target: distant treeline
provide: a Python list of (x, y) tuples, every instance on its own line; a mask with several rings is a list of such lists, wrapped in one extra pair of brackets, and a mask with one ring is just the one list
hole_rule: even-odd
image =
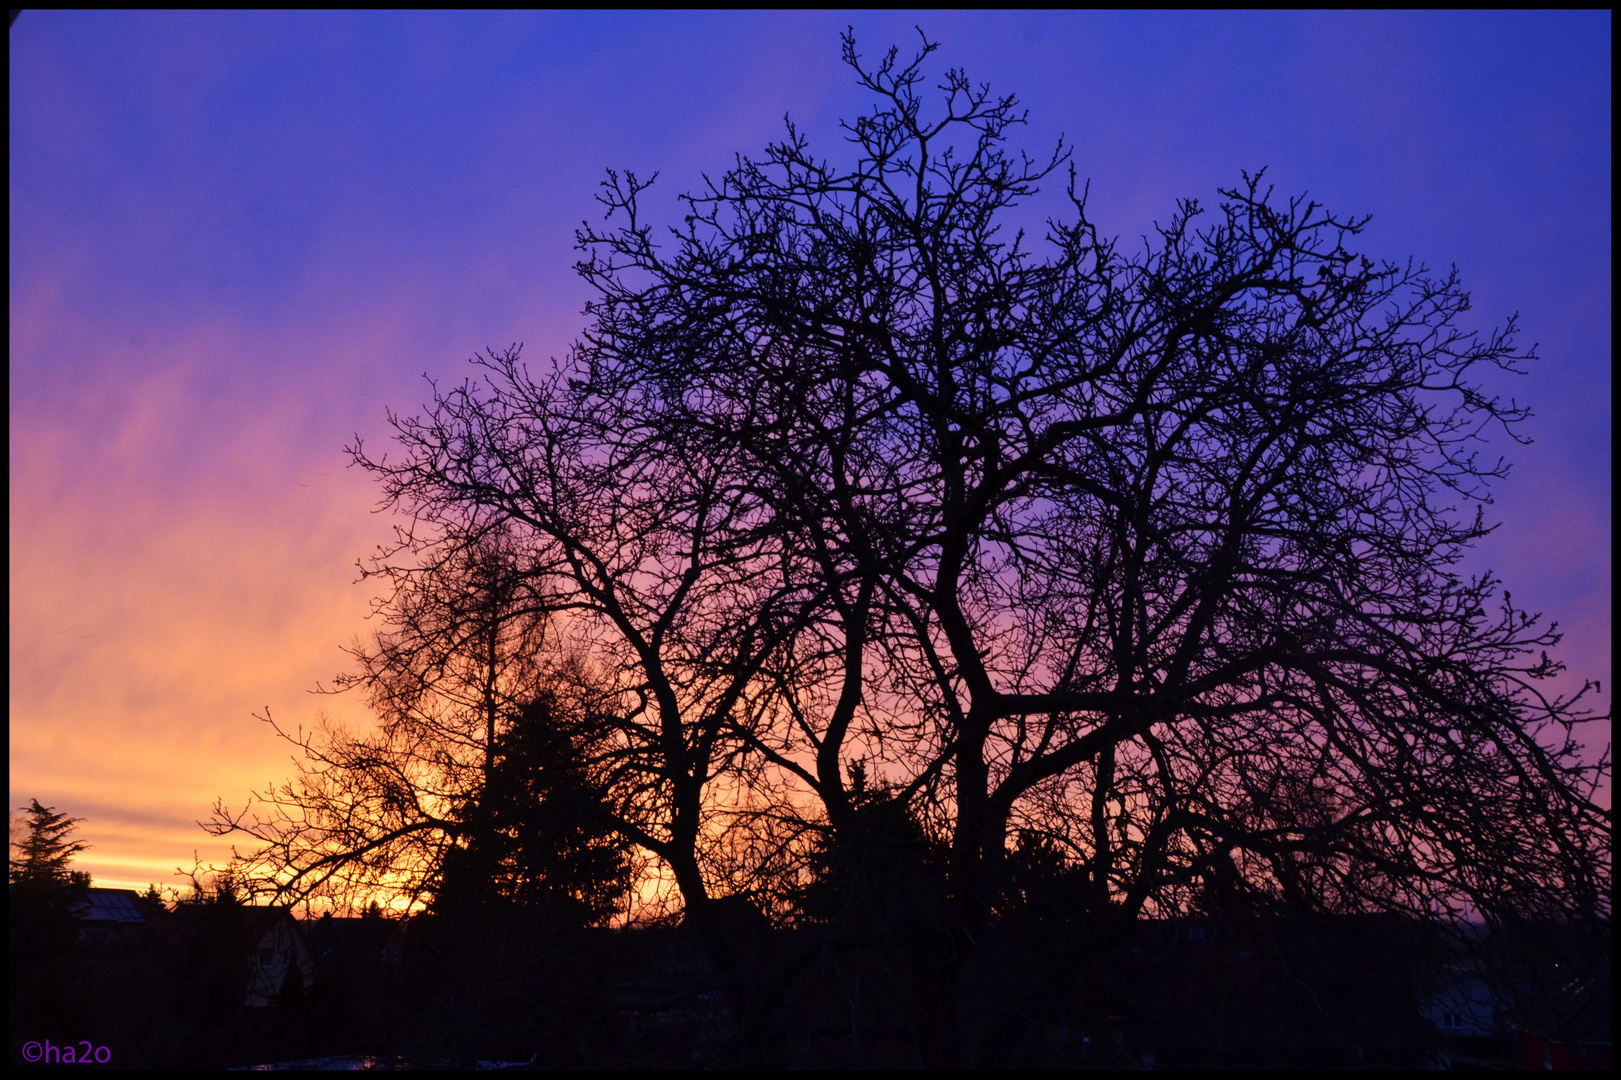
[[(49, 874), (14, 860), (10, 910), (12, 1065), (26, 1068), (25, 1043), (106, 1047), (116, 1067), (208, 1068), (371, 1056), (389, 1065), (466, 1067), (490, 1060), (545, 1068), (924, 1067), (949, 1037), (959, 1058), (976, 1067), (1142, 1068), (1416, 1067), (1448, 1062), (1539, 1065), (1543, 1052), (1575, 1065), (1609, 1062), (1609, 926), (1558, 925), (1463, 933), (1391, 915), (1268, 915), (1239, 902), (1184, 919), (1144, 920), (1100, 933), (1077, 894), (1087, 880), (1031, 847), (1014, 856), (1024, 902), (987, 926), (970, 960), (953, 957), (950, 909), (933, 900), (941, 855), (904, 816), (874, 814), (859, 851), (831, 851), (787, 924), (740, 900), (718, 905), (730, 971), (711, 962), (712, 937), (680, 922), (610, 930), (583, 905), (539, 892), (514, 897), (491, 876), (462, 879), (412, 920), (386, 917), (376, 906), (356, 917), (297, 918), (290, 908), (247, 905), (230, 879), (212, 882), (169, 904), (128, 890), (97, 889), (58, 860)], [(942, 996), (963, 1005), (951, 1033), (939, 1030)], [(736, 971), (746, 972), (753, 996), (735, 995)]]

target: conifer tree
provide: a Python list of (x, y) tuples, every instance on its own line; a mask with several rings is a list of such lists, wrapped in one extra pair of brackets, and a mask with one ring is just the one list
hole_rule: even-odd
[(89, 847), (86, 843), (71, 838), (72, 832), (84, 819), (71, 817), (51, 807), (44, 806), (36, 799), (31, 799), (28, 807), (19, 808), (27, 815), (26, 836), (14, 845), (14, 851), (9, 863), (11, 884), (19, 886), (89, 886), (90, 880), (88, 873), (69, 870), (68, 865), (72, 858)]

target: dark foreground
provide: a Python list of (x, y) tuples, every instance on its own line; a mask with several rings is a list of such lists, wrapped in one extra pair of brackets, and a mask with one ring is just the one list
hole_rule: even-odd
[(1449, 938), (1389, 919), (1352, 917), (1139, 922), (1124, 940), (1103, 947), (1068, 928), (1000, 926), (965, 955), (962, 944), (924, 931), (863, 937), (825, 927), (776, 929), (757, 916), (739, 918), (732, 934), (742, 976), (720, 981), (685, 927), (568, 931), (511, 914), (456, 924), (425, 918), (406, 923), (381, 917), (301, 920), (280, 909), (208, 905), (129, 913), (116, 890), (94, 890), (96, 903), (54, 923), (13, 906), (11, 933), (11, 1065), (53, 1067), (86, 1058), (110, 1067), (497, 1068), (883, 1067), (1126, 1068), (1340, 1067), (1608, 1068), (1610, 1055), (1609, 937), (1556, 928), (1522, 941)]

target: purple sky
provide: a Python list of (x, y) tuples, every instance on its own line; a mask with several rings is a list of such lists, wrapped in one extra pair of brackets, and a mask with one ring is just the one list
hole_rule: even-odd
[(935, 58), (1018, 96), (1031, 112), (1020, 142), (1037, 152), (1066, 135), (1104, 231), (1139, 236), (1185, 195), (1205, 199), (1262, 165), (1281, 193), (1306, 191), (1340, 213), (1374, 215), (1361, 245), (1370, 255), (1458, 265), (1476, 301), (1469, 325), (1485, 329), (1516, 310), (1543, 357), (1528, 376), (1500, 386), (1536, 410), (1495, 510), (1503, 525), (1475, 562), (1498, 570), (1520, 602), (1561, 621), (1573, 675), (1610, 681), (1610, 14), (1302, 14), (170, 14), (26, 12), (10, 30), (11, 806), (33, 797), (88, 818), (86, 867), (104, 884), (171, 882), (173, 867), (223, 852), (193, 825), (218, 794), (233, 802), (291, 769), (254, 711), (308, 724), (322, 711), (360, 721), (359, 704), (305, 693), (345, 665), (338, 648), (367, 627), (353, 564), (387, 528), (366, 478), (344, 469), (343, 447), (356, 432), (381, 441), (385, 406), (414, 411), (424, 401), (423, 373), (456, 380), (471, 352), (522, 340), (534, 360), (562, 352), (582, 325), (571, 238), (606, 167), (662, 172), (653, 211), (674, 219), (676, 194), (778, 135), (786, 112), (837, 160), (836, 122), (867, 105), (839, 60), (838, 32), (852, 21), (864, 54), (915, 43), (914, 22), (944, 46)]

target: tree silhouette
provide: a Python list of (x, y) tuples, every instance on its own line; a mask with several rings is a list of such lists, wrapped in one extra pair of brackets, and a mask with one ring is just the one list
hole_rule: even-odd
[(49, 888), (73, 885), (88, 886), (90, 882), (89, 874), (69, 869), (69, 862), (89, 845), (70, 838), (73, 831), (83, 820), (41, 805), (37, 799), (31, 799), (29, 806), (20, 808), (26, 816), (25, 836), (14, 844), (10, 864), (10, 881), (13, 886), (32, 888)]
[(73, 954), (77, 931), (72, 909), (92, 880), (87, 873), (70, 869), (70, 860), (88, 845), (71, 837), (80, 820), (33, 800), (20, 809), (25, 816), (20, 836), (14, 834), (9, 865), (10, 887), (8, 917), (11, 1022), (14, 1030), (35, 1030), (64, 1016), (72, 1020), (80, 1014), (85, 996), (74, 971)]
[(630, 883), (624, 845), (613, 825), (605, 792), (598, 788), (583, 766), (565, 722), (549, 695), (528, 704), (507, 731), (499, 737), (488, 782), (460, 814), (466, 842), (448, 853), (434, 907), (442, 911), (456, 905), (501, 904), (542, 909), (567, 925), (597, 925), (621, 912)]
[[(921, 53), (866, 69), (847, 35), (844, 55), (879, 105), (845, 129), (859, 160), (843, 171), (813, 156), (798, 130), (687, 201), (686, 222), (658, 244), (638, 209), (644, 182), (611, 174), (602, 199), (620, 229), (582, 232), (592, 325), (571, 363), (574, 393), (638, 402), (637, 423), (728, 471), (730, 484), (771, 509), (753, 528), (802, 553), (785, 576), (822, 605), (804, 624), (843, 640), (843, 666), (823, 665), (823, 717), (797, 707), (749, 745), (820, 796), (835, 827), (846, 801), (835, 766), (856, 699), (906, 703), (879, 720), (888, 763), (932, 801), (951, 836), (951, 887), (965, 934), (976, 934), (1003, 895), (1009, 829), (1022, 823), (1062, 838), (1087, 871), (1100, 926), (1186, 905), (1185, 882), (1228, 876), (1255, 899), (1338, 910), (1473, 911), (1502, 917), (1606, 912), (1609, 816), (1593, 799), (1609, 761), (1584, 762), (1573, 732), (1592, 712), (1538, 687), (1561, 670), (1547, 654), (1559, 635), (1513, 605), (1493, 577), (1458, 574), (1461, 555), (1489, 531), (1481, 509), (1506, 466), (1479, 453), (1491, 430), (1513, 435), (1526, 410), (1480, 390), (1479, 373), (1535, 359), (1513, 345), (1515, 325), (1480, 336), (1458, 325), (1469, 304), (1456, 276), (1360, 257), (1350, 247), (1366, 220), (1337, 217), (1302, 197), (1278, 204), (1258, 175), (1227, 191), (1213, 219), (1186, 200), (1136, 256), (1098, 237), (1070, 172), (1071, 222), (1049, 221), (1044, 257), (1002, 221), (1068, 158), (1062, 147), (1040, 161), (1006, 150), (1017, 102), (948, 72), (942, 112), (926, 116)], [(523, 476), (494, 442), (474, 451), (481, 505), (513, 497)], [(473, 476), (472, 460), (417, 477), (425, 485)], [(501, 386), (524, 378), (511, 354), (489, 362)], [(817, 747), (814, 771), (790, 751), (795, 741)]]
[(251, 893), (299, 898), (321, 894), (361, 908), (383, 890), (415, 902), (431, 899), (440, 887), (446, 856), (464, 836), (467, 823), (457, 816), (488, 787), (502, 730), (540, 693), (547, 677), (544, 670), (545, 617), (523, 593), (513, 554), (493, 532), (478, 544), (447, 554), (441, 561), (389, 574), (390, 589), (380, 608), (385, 622), (370, 644), (353, 647), (356, 669), (339, 675), (336, 690), (364, 692), (380, 720), (375, 730), (359, 733), (324, 723), (313, 730), (283, 730), (266, 714), (279, 735), (300, 749), (301, 774), (292, 782), (258, 794), (240, 814), (219, 803), (207, 828), (219, 834), (242, 833), (256, 842), (251, 859), (241, 863), (240, 880)]
[[(1097, 958), (1124, 942), (1138, 919), (1224, 910), (1400, 914), (1427, 921), (1483, 917), (1494, 923), (1609, 918), (1610, 815), (1596, 800), (1610, 757), (1583, 757), (1587, 692), (1556, 694), (1558, 629), (1517, 608), (1492, 575), (1465, 576), (1460, 561), (1490, 530), (1483, 511), (1507, 465), (1485, 453), (1488, 438), (1515, 437), (1527, 411), (1482, 389), (1483, 377), (1536, 359), (1515, 345), (1516, 327), (1472, 333), (1459, 277), (1356, 252), (1365, 219), (1339, 216), (1245, 174), (1212, 211), (1184, 200), (1135, 254), (1098, 235), (1070, 167), (1067, 211), (1038, 242), (1007, 223), (1070, 159), (1063, 145), (1036, 159), (1009, 148), (1019, 106), (950, 70), (931, 109), (923, 69), (935, 46), (866, 64), (847, 33), (843, 56), (876, 105), (844, 128), (853, 164), (818, 159), (798, 129), (685, 199), (683, 223), (657, 233), (641, 208), (648, 181), (610, 171), (601, 198), (612, 225), (580, 230), (589, 327), (566, 359), (532, 373), (515, 347), (475, 358), (480, 377), (435, 394), (424, 416), (392, 418), (402, 456), (351, 449), (408, 523), (369, 569), (396, 582), (377, 648), (356, 653), (395, 743), (353, 743), (314, 776), (324, 814), (358, 832), (259, 831), (287, 888), (362, 863), (382, 882), (412, 836), (436, 837), (419, 865), (472, 867), (470, 881), (519, 893), (547, 873), (616, 879), (619, 838), (666, 867), (742, 1017), (756, 1001), (723, 899), (825, 923), (840, 888), (866, 911), (928, 911), (936, 954), (913, 958), (931, 989), (928, 1047), (941, 1063), (960, 1063), (961, 976), (991, 930), (1034, 906), (1060, 907)], [(566, 752), (585, 778), (575, 840), (560, 847), (502, 816), (558, 798), (501, 765)], [(579, 707), (500, 726), (529, 690), (496, 693), (502, 663), (538, 672), (566, 653)], [(463, 661), (477, 675), (455, 725), (423, 722), (422, 692)], [(915, 895), (898, 909), (859, 870), (887, 864)]]

